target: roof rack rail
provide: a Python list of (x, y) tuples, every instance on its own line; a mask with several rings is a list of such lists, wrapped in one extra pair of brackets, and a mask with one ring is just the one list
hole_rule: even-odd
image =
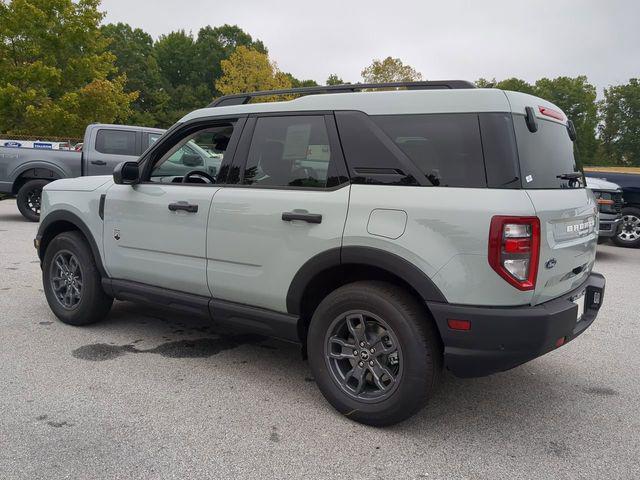
[(247, 104), (253, 98), (266, 96), (283, 95), (288, 95), (293, 94), (302, 96), (316, 94), (356, 92), (365, 89), (400, 88), (405, 88), (411, 90), (448, 89), (465, 89), (476, 88), (472, 82), (461, 80), (441, 80), (438, 81), (400, 82), (380, 83), (365, 83), (349, 84), (295, 88), (279, 90), (272, 90), (226, 95), (218, 98), (208, 105), (208, 107), (216, 107)]

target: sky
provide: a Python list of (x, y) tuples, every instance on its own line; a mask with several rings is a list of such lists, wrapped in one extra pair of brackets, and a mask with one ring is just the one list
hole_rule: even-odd
[(300, 79), (313, 79), (323, 84), (330, 73), (335, 73), (346, 81), (361, 81), (360, 71), (375, 59), (397, 57), (418, 70), (426, 80), (447, 79), (475, 80), (481, 77), (502, 79), (514, 76), (533, 82), (542, 77), (586, 75), (601, 95), (604, 87), (627, 82), (629, 78), (640, 77), (640, 0), (485, 0), (479, 1), (445, 0), (436, 1), (370, 0), (366, 2), (325, 0), (312, 2), (281, 0), (262, 1), (256, 0), (102, 0), (102, 8), (107, 14), (104, 22), (124, 22), (143, 29), (155, 38), (170, 31), (182, 29), (196, 36), (199, 29), (207, 25), (235, 24), (264, 42), (278, 67)]

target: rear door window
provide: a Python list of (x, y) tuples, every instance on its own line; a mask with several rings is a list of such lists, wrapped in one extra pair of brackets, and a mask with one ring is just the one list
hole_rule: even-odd
[(332, 150), (324, 115), (296, 115), (294, 116), (268, 116), (258, 118), (255, 126), (242, 181), (246, 185), (278, 187), (326, 188), (338, 184), (335, 163), (343, 159)]
[(478, 114), (429, 114), (427, 115), (387, 115), (371, 117), (403, 152), (407, 155), (434, 186), (455, 187), (487, 187), (487, 181), (485, 172)]
[(136, 137), (137, 133), (133, 131), (106, 129), (101, 129), (97, 132), (95, 148), (99, 153), (115, 155), (120, 155), (135, 156), (138, 154), (136, 148)]
[(538, 130), (533, 133), (528, 130), (524, 115), (513, 115), (513, 120), (516, 136), (523, 188), (528, 189), (547, 189), (584, 188), (584, 178), (582, 174), (582, 167), (575, 152), (574, 144), (569, 137), (567, 127), (563, 124), (538, 118)]

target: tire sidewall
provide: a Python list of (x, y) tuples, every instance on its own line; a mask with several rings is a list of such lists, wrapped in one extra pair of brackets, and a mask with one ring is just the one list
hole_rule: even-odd
[(27, 197), (29, 192), (38, 187), (41, 189), (50, 182), (46, 180), (30, 180), (21, 186), (16, 197), (18, 208), (20, 212), (27, 220), (35, 222), (39, 221), (39, 214), (35, 214), (27, 205)]
[[(62, 322), (73, 325), (84, 325), (100, 320), (109, 310), (111, 303), (102, 290), (101, 278), (94, 261), (92, 253), (83, 237), (77, 232), (65, 232), (55, 237), (47, 247), (43, 263), (42, 273), (43, 277), (43, 287), (49, 306), (53, 312)], [(53, 260), (58, 252), (66, 250), (74, 254), (80, 264), (82, 272), (82, 295), (79, 303), (74, 309), (67, 309), (60, 304), (53, 291), (50, 280), (53, 267)]]
[[(375, 290), (362, 283), (362, 288), (339, 289), (324, 300), (315, 311), (311, 324), (307, 343), (310, 365), (319, 388), (332, 405), (340, 412), (357, 419), (360, 413), (368, 417), (379, 416), (376, 421), (368, 421), (364, 423), (379, 424), (395, 423), (394, 418), (401, 417), (405, 418), (421, 407), (432, 389), (437, 366), (433, 362), (432, 356), (440, 353), (430, 351), (424, 342), (417, 341), (422, 335), (415, 322), (407, 313), (404, 308), (398, 308), (397, 304), (377, 294)], [(374, 313), (382, 318), (393, 330), (400, 344), (402, 351), (403, 370), (399, 385), (389, 398), (373, 403), (360, 402), (350, 397), (337, 385), (327, 367), (325, 357), (325, 333), (335, 318), (350, 310), (362, 310)]]

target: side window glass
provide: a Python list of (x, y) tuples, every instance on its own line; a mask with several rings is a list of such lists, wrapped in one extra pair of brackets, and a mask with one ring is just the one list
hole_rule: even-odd
[(161, 134), (157, 133), (149, 133), (148, 136), (148, 147), (149, 147), (155, 143), (161, 136)]
[(137, 155), (136, 148), (136, 132), (132, 131), (105, 129), (101, 129), (97, 132), (95, 148), (99, 153), (115, 155), (124, 155), (133, 156)]
[(182, 183), (185, 175), (190, 172), (197, 171), (202, 173), (189, 175), (188, 183), (212, 183), (216, 181), (226, 151), (233, 132), (235, 123), (231, 123), (200, 130), (184, 138), (162, 156), (155, 164), (151, 172), (150, 181), (162, 183)]
[(248, 155), (242, 182), (247, 185), (324, 188), (328, 186), (327, 179), (332, 176), (331, 171), (332, 154), (324, 116), (285, 116), (283, 117), (262, 117), (257, 119)]
[(388, 115), (371, 117), (391, 139), (415, 164), (434, 186), (461, 187), (487, 187), (478, 117), (477, 114), (431, 114), (429, 115)]

